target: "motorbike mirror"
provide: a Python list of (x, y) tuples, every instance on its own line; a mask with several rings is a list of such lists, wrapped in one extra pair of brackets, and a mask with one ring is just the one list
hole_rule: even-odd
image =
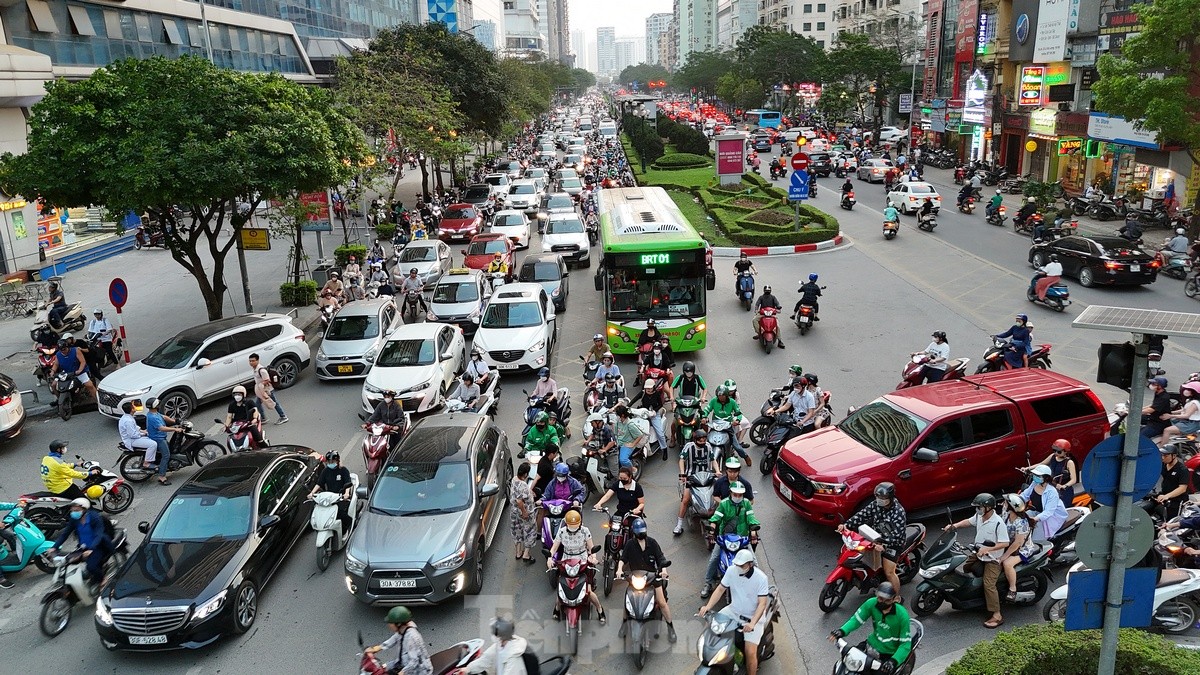
[(211, 365), (212, 361), (206, 358), (201, 358), (196, 362), (195, 367), (198, 369), (202, 369)]
[(149, 521), (140, 521), (137, 526), (138, 531), (143, 534), (148, 534), (150, 527)]
[(356, 496), (360, 499), (367, 499), (369, 493), (367, 487), (363, 486), (359, 486), (355, 491)]
[(673, 561), (667, 560), (665, 560), (661, 562), (659, 566), (664, 569), (671, 566), (672, 562)]
[(270, 514), (259, 519), (258, 524), (258, 529), (261, 531), (271, 527), (279, 523), (281, 520), (280, 516), (274, 514)]
[(937, 452), (927, 447), (922, 447), (913, 452), (913, 461), (933, 463), (937, 463), (939, 459), (939, 456)]
[(596, 545), (591, 549), (591, 553), (596, 553), (600, 551), (602, 547), (600, 546), (602, 545)]
[(492, 483), (483, 485), (479, 492), (479, 497), (490, 497), (499, 493), (499, 485)]

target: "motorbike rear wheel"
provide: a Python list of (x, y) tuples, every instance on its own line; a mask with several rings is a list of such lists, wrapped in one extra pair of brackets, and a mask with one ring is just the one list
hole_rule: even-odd
[(143, 468), (144, 458), (144, 454), (125, 453), (119, 461), (119, 472), (122, 477), (131, 482), (138, 483), (148, 480), (155, 472), (151, 469)]
[(1047, 622), (1064, 621), (1066, 615), (1067, 603), (1066, 599), (1057, 599), (1050, 602), (1045, 605), (1043, 611), (1043, 617)]
[(810, 328), (811, 324), (805, 323), (800, 325), (799, 329), (802, 336), (807, 334)]
[(122, 513), (130, 507), (134, 498), (134, 492), (132, 487), (127, 483), (122, 483), (115, 487), (115, 491), (105, 493), (101, 499), (101, 507), (106, 513), (115, 514)]
[(827, 613), (834, 611), (840, 606), (848, 594), (850, 587), (850, 583), (844, 579), (839, 579), (832, 582), (826, 583), (823, 588), (818, 599), (818, 605), (822, 612)]
[(1193, 277), (1185, 283), (1184, 288), (1185, 295), (1190, 298), (1196, 298), (1200, 293), (1200, 286), (1197, 282), (1196, 277)]
[(1178, 596), (1162, 603), (1153, 613), (1155, 619), (1165, 616), (1174, 622), (1170, 624), (1160, 624), (1164, 632), (1171, 634), (1178, 634), (1187, 632), (1195, 625), (1200, 615), (1200, 610), (1195, 601), (1185, 596)]
[(759, 446), (766, 444), (768, 433), (773, 420), (765, 416), (761, 416), (753, 421), (749, 433), (750, 441)]
[(210, 440), (206, 440), (195, 450), (195, 463), (198, 467), (202, 467), (208, 463), (228, 453), (227, 447), (223, 444)]

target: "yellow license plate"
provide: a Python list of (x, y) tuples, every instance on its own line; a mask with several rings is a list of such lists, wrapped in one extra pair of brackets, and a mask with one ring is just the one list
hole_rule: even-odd
[(353, 366), (349, 365), (341, 365), (337, 366), (337, 373), (353, 373)]

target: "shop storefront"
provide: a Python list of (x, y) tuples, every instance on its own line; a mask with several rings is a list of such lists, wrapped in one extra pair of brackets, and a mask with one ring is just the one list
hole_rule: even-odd
[(1057, 151), (1058, 138), (1055, 127), (1057, 111), (1049, 108), (1037, 108), (1029, 114), (1027, 140), (1024, 148), (1026, 155), (1024, 164), (1031, 179), (1041, 181), (1052, 180), (1057, 171), (1058, 156)]
[(1023, 175), (1023, 166), (1024, 147), (1028, 130), (1029, 120), (1028, 115), (1020, 114), (1005, 114), (1002, 121), (1000, 151), (1000, 164), (1016, 175)]
[(1055, 128), (1057, 139), (1054, 153), (1058, 160), (1058, 170), (1050, 179), (1063, 181), (1063, 187), (1067, 192), (1080, 193), (1084, 192), (1088, 183), (1091, 178), (1088, 173), (1089, 161), (1085, 152), (1088, 118), (1086, 114), (1079, 113), (1057, 112)]
[(1097, 154), (1100, 160), (1095, 180), (1100, 188), (1111, 194), (1120, 195), (1130, 194), (1160, 197), (1165, 186), (1176, 178), (1175, 173), (1167, 168), (1169, 153), (1163, 152), (1157, 142), (1154, 132), (1135, 128), (1133, 124), (1123, 118), (1093, 112), (1089, 117), (1088, 132), (1089, 140), (1102, 142), (1103, 146)]

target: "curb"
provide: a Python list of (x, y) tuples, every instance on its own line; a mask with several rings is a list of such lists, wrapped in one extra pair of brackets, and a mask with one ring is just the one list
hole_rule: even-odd
[(804, 244), (789, 246), (752, 247), (713, 247), (713, 253), (714, 257), (739, 257), (742, 253), (751, 256), (756, 256), (805, 253), (828, 250), (842, 245), (845, 241), (843, 235), (839, 233), (833, 239), (812, 244)]
[(945, 654), (917, 667), (912, 675), (943, 675), (948, 667), (960, 658), (968, 649), (961, 649), (954, 652)]

